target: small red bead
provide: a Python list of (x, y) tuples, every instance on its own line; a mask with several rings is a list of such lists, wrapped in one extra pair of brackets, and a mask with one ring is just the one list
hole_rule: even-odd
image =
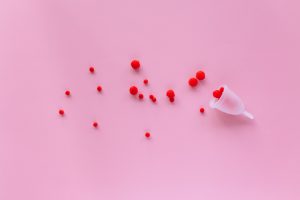
[(148, 81), (149, 83), (148, 79), (144, 79), (143, 83), (146, 85), (148, 85)]
[(198, 80), (195, 78), (190, 78), (188, 82), (191, 87), (196, 87), (198, 83)]
[(200, 109), (201, 114), (202, 113), (206, 112), (205, 111), (205, 110), (202, 106)]
[(145, 135), (146, 138), (150, 138), (151, 134), (148, 132), (146, 132)]
[(152, 103), (153, 101), (154, 103), (157, 101), (156, 97), (153, 97), (152, 99)]
[(213, 96), (218, 99), (220, 98), (222, 94), (219, 90), (216, 90), (213, 92)]
[(224, 87), (220, 87), (219, 91), (222, 93), (223, 93), (224, 89)]
[(100, 86), (101, 85), (97, 86), (97, 91), (100, 92), (102, 91), (102, 87)]
[(149, 98), (152, 100), (154, 97), (155, 96), (151, 94), (150, 96), (149, 94)]
[(166, 92), (166, 96), (170, 98), (174, 98), (175, 96), (175, 92), (171, 89)]
[(93, 127), (97, 128), (98, 127), (98, 123), (97, 122), (93, 122)]
[(132, 59), (131, 66), (134, 70), (138, 70), (140, 67), (140, 62), (137, 60), (133, 60)]
[(94, 67), (90, 67), (89, 69), (90, 73), (94, 73), (95, 72), (95, 68)]
[(131, 86), (129, 90), (130, 94), (132, 95), (136, 95), (138, 92), (138, 88), (135, 86)]
[(138, 98), (139, 96), (139, 99), (143, 99), (144, 97), (144, 95), (143, 94), (139, 94)]
[(72, 95), (71, 94), (69, 90), (67, 90), (66, 92), (65, 90), (65, 95), (68, 96)]
[(173, 103), (175, 100), (175, 99), (176, 98), (172, 97), (168, 99), (171, 101), (169, 102)]
[(59, 112), (59, 113), (62, 117), (64, 114), (64, 110), (60, 109)]
[(198, 71), (196, 74), (196, 78), (199, 80), (204, 80), (205, 78), (205, 73), (202, 71)]

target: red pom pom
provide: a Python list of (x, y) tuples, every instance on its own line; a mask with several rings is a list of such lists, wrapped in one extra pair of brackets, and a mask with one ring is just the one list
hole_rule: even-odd
[(148, 79), (144, 79), (143, 83), (146, 85), (148, 85), (148, 81), (149, 83)]
[(166, 92), (166, 96), (170, 98), (174, 98), (175, 96), (175, 92), (171, 89)]
[(94, 73), (95, 71), (94, 67), (90, 67), (89, 69), (90, 73)]
[(200, 109), (201, 114), (202, 113), (206, 112), (205, 111), (205, 110), (202, 106)]
[(216, 90), (213, 92), (213, 96), (218, 99), (220, 98), (222, 94), (219, 90)]
[(190, 78), (188, 83), (190, 83), (188, 84), (192, 87), (196, 87), (198, 83), (198, 80), (195, 78)]
[(148, 132), (146, 132), (145, 135), (146, 138), (150, 138), (151, 136), (152, 135)]
[(172, 97), (168, 99), (171, 101), (169, 102), (173, 103), (175, 100), (176, 99)]
[(100, 92), (102, 91), (102, 87), (100, 86), (101, 85), (97, 86), (97, 91)]
[(222, 93), (223, 93), (224, 89), (224, 87), (220, 87), (219, 91)]
[(196, 74), (196, 78), (199, 80), (204, 80), (205, 78), (205, 73), (202, 71), (198, 71)]
[(68, 90), (66, 90), (65, 93), (66, 96), (70, 96), (71, 94), (72, 93)]
[(59, 113), (62, 117), (64, 114), (64, 110), (60, 109), (59, 112)]
[(140, 67), (140, 62), (137, 60), (133, 60), (132, 59), (131, 66), (134, 70), (138, 70)]
[(129, 90), (130, 94), (132, 95), (136, 95), (138, 92), (138, 88), (135, 86), (131, 86)]
[(93, 122), (93, 127), (97, 128), (98, 127), (98, 123), (97, 122)]
[(139, 94), (138, 98), (139, 96), (139, 99), (143, 99), (144, 97), (144, 95), (143, 94)]

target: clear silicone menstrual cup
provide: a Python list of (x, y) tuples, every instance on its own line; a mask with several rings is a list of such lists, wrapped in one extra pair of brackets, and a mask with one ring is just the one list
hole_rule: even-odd
[(250, 119), (254, 119), (254, 116), (250, 113), (245, 110), (245, 107), (241, 99), (232, 91), (225, 85), (223, 86), (224, 90), (221, 97), (218, 99), (215, 98), (210, 101), (210, 107), (214, 109), (217, 109), (225, 113), (233, 115), (243, 115), (249, 118)]

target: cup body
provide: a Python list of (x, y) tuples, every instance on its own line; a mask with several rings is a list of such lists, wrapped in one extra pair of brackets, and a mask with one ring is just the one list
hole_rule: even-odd
[(239, 115), (244, 113), (245, 111), (245, 107), (241, 99), (232, 91), (228, 88), (229, 87), (225, 85), (223, 86), (224, 90), (221, 97), (218, 99), (215, 98), (210, 101), (210, 106), (215, 109), (217, 109), (225, 113), (233, 115)]

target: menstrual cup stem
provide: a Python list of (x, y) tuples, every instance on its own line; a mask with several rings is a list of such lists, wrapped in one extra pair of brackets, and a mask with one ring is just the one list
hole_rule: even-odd
[(249, 118), (250, 119), (254, 119), (254, 116), (250, 113), (246, 111), (245, 112), (244, 110), (243, 115)]

